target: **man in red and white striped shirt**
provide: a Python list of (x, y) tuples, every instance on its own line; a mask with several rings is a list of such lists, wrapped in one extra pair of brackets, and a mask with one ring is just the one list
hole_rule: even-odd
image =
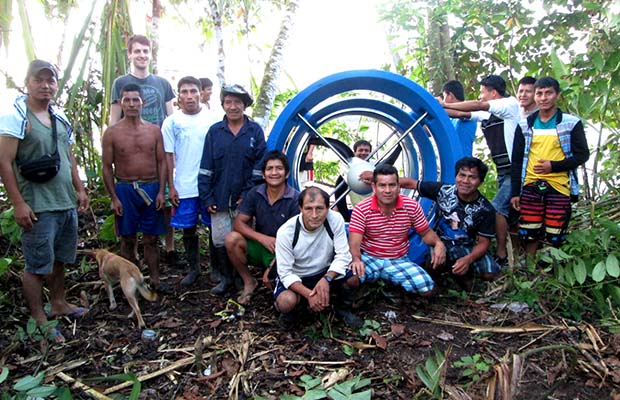
[(427, 272), (408, 258), (409, 243), (408, 232), (413, 227), (427, 245), (434, 247), (431, 260), (434, 269), (445, 262), (446, 248), (437, 235), (430, 227), (418, 202), (400, 194), (398, 171), (391, 165), (383, 164), (374, 169), (372, 188), (374, 194), (357, 205), (353, 210), (349, 228), (349, 245), (353, 261), (351, 267), (353, 274), (359, 276), (361, 282), (371, 282), (382, 279), (403, 287), (406, 291), (423, 295), (430, 295), (435, 287), (433, 280)]

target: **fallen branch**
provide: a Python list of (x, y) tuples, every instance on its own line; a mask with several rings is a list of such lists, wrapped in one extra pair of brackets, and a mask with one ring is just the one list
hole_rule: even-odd
[(47, 378), (52, 378), (65, 371), (76, 368), (85, 364), (89, 361), (88, 360), (83, 359), (79, 360), (72, 361), (66, 364), (62, 364), (52, 367), (48, 368), (45, 373)]
[(317, 361), (295, 360), (286, 360), (286, 359), (281, 362), (292, 365), (346, 365), (355, 364), (355, 361), (351, 360), (341, 361)]
[(440, 320), (424, 317), (413, 315), (411, 317), (417, 320), (441, 325), (452, 326), (471, 330), (472, 335), (473, 334), (485, 332), (509, 334), (519, 333), (542, 332), (551, 330), (574, 331), (578, 329), (574, 327), (560, 326), (546, 325), (530, 324), (517, 327), (518, 326), (510, 327), (497, 327), (491, 326), (475, 325), (452, 321)]
[(59, 372), (56, 376), (68, 383), (73, 384), (71, 388), (76, 388), (83, 391), (87, 394), (98, 400), (113, 400), (113, 399), (101, 393), (85, 384), (81, 382), (76, 380), (70, 376), (63, 372)]
[[(171, 364), (170, 365), (152, 373), (151, 373), (137, 377), (138, 381), (143, 382), (167, 373), (181, 367), (191, 364), (195, 361), (195, 356), (191, 356), (177, 361)], [(115, 392), (133, 385), (133, 381), (128, 381), (121, 384), (112, 387), (105, 390), (104, 394), (114, 393)]]

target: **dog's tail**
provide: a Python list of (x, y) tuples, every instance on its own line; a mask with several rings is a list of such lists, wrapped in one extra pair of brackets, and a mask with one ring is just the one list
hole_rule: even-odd
[(137, 288), (139, 292), (146, 300), (151, 301), (156, 301), (157, 299), (157, 293), (150, 288), (148, 284), (144, 281), (141, 281), (143, 282), (137, 284)]

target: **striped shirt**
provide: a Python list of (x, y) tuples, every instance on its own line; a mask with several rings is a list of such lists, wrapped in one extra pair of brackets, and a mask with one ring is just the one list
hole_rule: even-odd
[(418, 234), (430, 228), (422, 208), (417, 201), (403, 195), (398, 196), (395, 208), (389, 216), (384, 216), (378, 205), (375, 195), (360, 202), (353, 210), (348, 231), (362, 234), (361, 251), (375, 257), (392, 259), (402, 257), (408, 253), (409, 247), (408, 232), (413, 227)]

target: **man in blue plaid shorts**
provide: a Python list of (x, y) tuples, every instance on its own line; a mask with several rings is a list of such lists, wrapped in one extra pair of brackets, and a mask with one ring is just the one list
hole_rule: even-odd
[(426, 296), (431, 295), (435, 286), (433, 280), (427, 272), (408, 258), (409, 242), (408, 235), (410, 228), (414, 228), (425, 244), (434, 247), (431, 264), (436, 268), (445, 262), (446, 248), (435, 232), (430, 227), (418, 202), (401, 194), (397, 169), (390, 165), (382, 164), (374, 170), (372, 183), (373, 195), (360, 203), (353, 209), (349, 229), (349, 244), (352, 257), (351, 269), (354, 275), (359, 276), (361, 282), (371, 282), (382, 279), (403, 287), (406, 291)]

